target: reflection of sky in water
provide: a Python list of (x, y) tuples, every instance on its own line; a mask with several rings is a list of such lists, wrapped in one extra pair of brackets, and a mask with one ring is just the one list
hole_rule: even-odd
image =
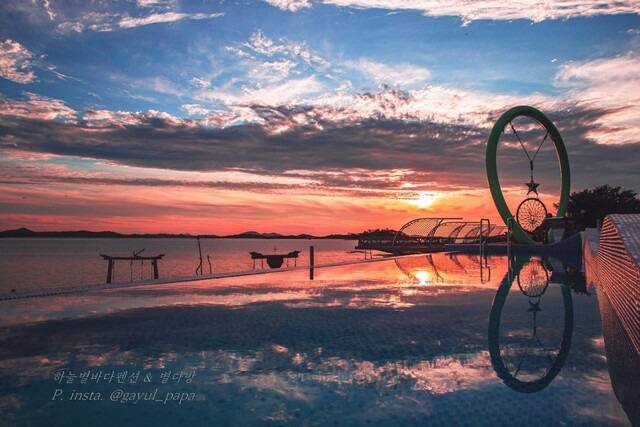
[[(86, 425), (86, 420), (105, 425), (128, 423), (133, 425), (217, 422), (221, 424), (380, 423), (449, 424), (466, 420), (474, 424), (526, 423), (559, 424), (595, 423), (616, 424), (626, 422), (611, 391), (602, 342), (596, 296), (574, 295), (575, 327), (570, 355), (558, 377), (543, 391), (529, 395), (513, 392), (495, 376), (487, 347), (488, 314), (497, 288), (507, 269), (503, 258), (490, 258), (491, 280), (473, 257), (436, 255), (414, 257), (399, 265), (395, 261), (317, 270), (315, 282), (307, 280), (305, 271), (255, 277), (133, 288), (3, 303), (2, 325), (0, 329), (0, 413), (8, 425), (45, 424), (48, 419), (74, 419), (71, 424)], [(192, 384), (57, 384), (52, 380), (54, 372), (63, 369), (79, 372), (87, 369), (119, 372), (144, 370), (157, 378), (163, 370), (197, 372)], [(503, 310), (502, 349), (507, 366), (516, 364), (531, 334), (531, 318), (528, 299), (513, 286)], [(563, 316), (559, 285), (551, 283), (541, 302), (542, 312), (538, 313), (538, 333), (546, 346), (557, 348)], [(109, 393), (118, 388), (131, 392), (195, 392), (199, 400), (181, 403), (140, 402), (136, 405), (108, 402)], [(96, 402), (50, 401), (55, 389), (101, 392), (105, 400)], [(535, 371), (539, 367), (534, 360), (528, 369)]]

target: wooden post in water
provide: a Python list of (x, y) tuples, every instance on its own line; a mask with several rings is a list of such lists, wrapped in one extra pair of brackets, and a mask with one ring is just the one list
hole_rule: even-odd
[(195, 275), (202, 275), (202, 263), (203, 265), (201, 246), (200, 242), (200, 238), (201, 237), (197, 236), (197, 240), (199, 252), (199, 265), (196, 269), (195, 273), (197, 274)]
[(109, 284), (112, 282), (113, 265), (113, 261), (114, 260), (110, 259), (108, 261), (108, 266), (107, 279), (106, 283)]
[(309, 263), (310, 273), (310, 280), (314, 280), (314, 246), (310, 246), (310, 250), (309, 248), (310, 254), (310, 259)]

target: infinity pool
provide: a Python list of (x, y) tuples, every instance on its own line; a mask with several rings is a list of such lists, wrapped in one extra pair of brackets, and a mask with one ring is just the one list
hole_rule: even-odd
[(435, 254), (316, 270), (314, 281), (305, 270), (233, 278), (121, 288), (59, 296), (0, 302), (0, 418), (5, 425), (324, 425), (595, 425), (630, 425), (615, 396), (610, 382), (595, 289), (586, 288), (583, 279), (554, 259), (518, 259), (510, 271), (505, 257), (490, 257), (485, 264), (474, 256)]

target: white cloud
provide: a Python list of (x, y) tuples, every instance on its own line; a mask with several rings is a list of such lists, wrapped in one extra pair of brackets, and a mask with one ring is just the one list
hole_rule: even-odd
[(493, 124), (490, 114), (496, 111), (503, 111), (512, 106), (523, 104), (536, 105), (545, 111), (556, 110), (563, 106), (556, 99), (536, 94), (527, 97), (523, 97), (439, 86), (427, 86), (420, 89), (407, 91), (384, 87), (382, 91), (375, 93), (349, 94), (338, 91), (320, 96), (309, 103), (317, 108), (313, 111), (321, 116), (316, 119), (336, 122), (355, 123), (372, 118), (425, 121), (490, 128)]
[(338, 6), (360, 8), (376, 8), (394, 10), (414, 10), (422, 12), (426, 16), (459, 16), (467, 23), (471, 21), (480, 19), (497, 20), (505, 20), (526, 19), (535, 22), (540, 22), (549, 19), (566, 19), (574, 17), (584, 17), (600, 15), (629, 14), (637, 14), (640, 9), (640, 2), (636, 0), (624, 0), (613, 2), (598, 0), (540, 0), (533, 2), (529, 0), (515, 0), (508, 2), (500, 0), (480, 0), (470, 1), (448, 0), (410, 0), (406, 1), (388, 0), (323, 0), (324, 3)]
[(226, 127), (243, 123), (253, 123), (257, 122), (264, 123), (254, 112), (251, 108), (242, 106), (230, 106), (227, 111), (212, 111), (208, 116), (204, 118), (202, 122), (205, 126), (218, 127)]
[(95, 126), (115, 124), (119, 126), (132, 125), (136, 125), (140, 123), (138, 116), (138, 113), (121, 111), (101, 110), (86, 110), (83, 115), (84, 121), (90, 126)]
[(179, 107), (183, 110), (187, 112), (187, 114), (191, 116), (196, 115), (205, 115), (210, 113), (212, 112), (208, 109), (199, 104), (184, 104)]
[[(270, 57), (277, 55), (282, 55), (290, 58), (296, 61), (301, 59), (306, 64), (321, 67), (325, 67), (329, 64), (321, 57), (307, 48), (304, 43), (300, 43), (294, 42), (281, 38), (275, 41), (265, 35), (262, 31), (258, 30), (252, 34), (249, 42), (242, 43), (242, 46), (249, 49), (258, 54)], [(235, 49), (232, 46), (229, 50)], [(236, 54), (240, 56), (236, 49)], [(245, 55), (245, 51), (241, 51)]]
[(236, 56), (242, 58), (247, 58), (252, 56), (243, 50), (239, 48), (232, 46), (226, 46), (225, 49), (226, 50), (233, 53)]
[(54, 20), (55, 19), (57, 15), (56, 14), (52, 9), (51, 7), (50, 0), (43, 0), (43, 6), (50, 20)]
[[(222, 104), (230, 113), (220, 116), (219, 112), (211, 115), (209, 123), (218, 123), (222, 126), (227, 126), (231, 123), (250, 122), (264, 123), (264, 119), (248, 107), (255, 105), (273, 106), (282, 105), (286, 106), (305, 101), (323, 91), (328, 77), (324, 75), (329, 63), (302, 43), (280, 38), (275, 40), (265, 35), (260, 29), (253, 33), (248, 41), (233, 46), (229, 46), (224, 49), (234, 56), (236, 73), (234, 77), (224, 82), (219, 82), (215, 88), (211, 89), (192, 80), (201, 89), (195, 98), (201, 101), (214, 101), (218, 109)], [(213, 117), (223, 117), (219, 120)]]
[(73, 32), (80, 33), (85, 30), (89, 30), (99, 32), (105, 32), (118, 30), (119, 28), (117, 21), (121, 19), (122, 15), (116, 12), (101, 12), (87, 11), (78, 16), (81, 16), (74, 20), (62, 20), (56, 27), (56, 32), (63, 34)]
[(204, 89), (211, 87), (211, 81), (208, 79), (195, 77), (190, 80), (190, 82), (196, 86), (202, 88), (206, 88)]
[(62, 80), (70, 80), (68, 79), (79, 80), (75, 78), (67, 75), (58, 71), (55, 66), (51, 65), (46, 68), (57, 77)]
[(0, 77), (10, 80), (17, 83), (26, 84), (35, 81), (35, 75), (33, 71), (29, 70), (33, 56), (31, 52), (19, 43), (8, 39), (0, 43)]
[(63, 34), (73, 32), (79, 33), (87, 29), (92, 31), (101, 32), (108, 32), (155, 24), (171, 23), (178, 22), (185, 20), (198, 20), (218, 18), (224, 16), (224, 13), (180, 13), (171, 11), (159, 13), (155, 6), (164, 4), (161, 2), (149, 2), (145, 4), (139, 4), (140, 7), (151, 8), (151, 12), (149, 15), (149, 10), (143, 10), (140, 16), (131, 16), (125, 13), (112, 12), (108, 13), (100, 12), (85, 12), (80, 19), (76, 20), (63, 21), (56, 26), (56, 31)]
[(160, 6), (165, 6), (169, 4), (171, 0), (137, 0), (136, 2), (138, 6), (138, 7), (145, 8), (152, 8)]
[(312, 6), (309, 0), (264, 0), (269, 4), (280, 9), (294, 12), (300, 9), (305, 8), (309, 8)]
[(74, 121), (77, 115), (76, 111), (66, 105), (63, 101), (30, 93), (26, 93), (28, 101), (18, 101), (0, 96), (0, 115), (5, 115), (33, 119)]
[(596, 85), (600, 85), (604, 83), (610, 83), (614, 85), (633, 83), (637, 83), (640, 79), (640, 74), (638, 73), (640, 62), (640, 56), (636, 55), (627, 55), (614, 58), (607, 58), (582, 62), (571, 62), (562, 66), (556, 76), (555, 80), (558, 85), (565, 86), (576, 87)]
[(252, 66), (247, 76), (251, 81), (258, 81), (277, 82), (282, 80), (290, 75), (292, 69), (296, 67), (297, 64), (292, 61), (284, 59), (284, 60), (258, 63)]
[(405, 86), (419, 83), (423, 83), (431, 77), (431, 73), (428, 69), (409, 64), (404, 64), (390, 65), (365, 59), (361, 59), (356, 61), (349, 61), (345, 62), (345, 66), (355, 69), (374, 80), (378, 84), (386, 84), (394, 86)]
[(604, 143), (627, 143), (638, 142), (640, 130), (640, 55), (627, 55), (614, 58), (608, 58), (582, 62), (570, 62), (561, 67), (555, 77), (555, 84), (560, 87), (567, 88), (569, 97), (585, 107), (604, 109), (606, 113), (597, 123), (600, 127), (590, 132), (590, 136), (597, 142)]
[(154, 110), (149, 110), (145, 113), (141, 112), (133, 112), (102, 110), (86, 110), (83, 114), (83, 119), (88, 126), (95, 127), (105, 127), (118, 126), (122, 127), (127, 126), (139, 126), (144, 125), (155, 119), (163, 120), (170, 126), (195, 126), (199, 123), (191, 119), (175, 117), (167, 113)]
[(178, 22), (186, 19), (191, 20), (198, 20), (215, 18), (224, 16), (224, 13), (217, 13), (209, 14), (199, 13), (193, 14), (170, 12), (165, 13), (153, 14), (148, 16), (135, 18), (128, 16), (124, 17), (118, 22), (118, 26), (123, 29), (153, 24)]
[[(136, 88), (140, 88), (154, 91), (155, 92), (174, 96), (179, 97), (184, 94), (181, 88), (175, 84), (171, 81), (163, 77), (156, 76), (130, 82), (131, 85)], [(122, 79), (123, 81), (127, 82), (126, 77), (117, 77)]]
[(137, 93), (131, 93), (131, 92), (127, 90), (123, 90), (124, 95), (125, 94), (132, 99), (142, 100), (148, 102), (153, 103), (157, 103), (160, 101), (156, 98), (151, 96), (139, 94)]
[(527, 97), (523, 97), (437, 86), (428, 86), (417, 90), (405, 91), (385, 87), (378, 93), (347, 93), (345, 87), (313, 97), (324, 88), (314, 77), (287, 82), (279, 85), (256, 89), (245, 89), (240, 95), (232, 92), (216, 91), (207, 93), (203, 99), (220, 101), (226, 106), (227, 111), (212, 112), (206, 119), (206, 125), (223, 127), (241, 123), (259, 123), (272, 133), (277, 133), (301, 126), (312, 126), (320, 130), (328, 123), (347, 125), (357, 125), (372, 118), (405, 121), (422, 121), (445, 124), (462, 125), (489, 129), (493, 126), (496, 115), (513, 106), (524, 104), (534, 105), (545, 111), (556, 111), (567, 108), (570, 104), (551, 97), (535, 94)]
[(252, 34), (248, 43), (243, 43), (243, 46), (249, 48), (255, 52), (263, 55), (270, 56), (280, 52), (281, 53), (285, 51), (285, 45), (277, 45), (273, 40), (267, 37), (260, 29)]
[(320, 92), (323, 88), (322, 83), (314, 76), (303, 78), (290, 80), (281, 84), (267, 87), (254, 89), (244, 88), (240, 94), (236, 94), (222, 91), (212, 91), (202, 95), (206, 98), (213, 99), (221, 101), (229, 105), (253, 105), (253, 104), (274, 106), (293, 103), (302, 102), (306, 96)]
[(57, 32), (62, 33), (68, 33), (75, 32), (80, 33), (85, 29), (85, 25), (81, 22), (66, 21), (57, 25), (56, 30)]

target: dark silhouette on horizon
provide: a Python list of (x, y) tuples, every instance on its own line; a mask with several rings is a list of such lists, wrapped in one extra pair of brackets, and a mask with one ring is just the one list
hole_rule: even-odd
[(141, 234), (137, 233), (129, 234), (124, 234), (111, 231), (96, 231), (98, 232), (84, 230), (74, 231), (33, 231), (27, 228), (22, 228), (11, 230), (0, 231), (0, 238), (109, 238), (186, 238), (190, 239), (197, 238), (214, 238), (227, 239), (231, 238), (280, 239), (334, 239), (357, 240), (359, 235), (358, 233), (336, 234), (331, 234), (323, 236), (317, 236), (308, 234), (286, 235), (275, 233), (262, 233), (254, 231), (249, 231), (241, 233), (228, 235), (218, 235), (212, 234), (202, 235), (194, 235), (187, 233), (171, 234), (173, 233), (147, 233)]

